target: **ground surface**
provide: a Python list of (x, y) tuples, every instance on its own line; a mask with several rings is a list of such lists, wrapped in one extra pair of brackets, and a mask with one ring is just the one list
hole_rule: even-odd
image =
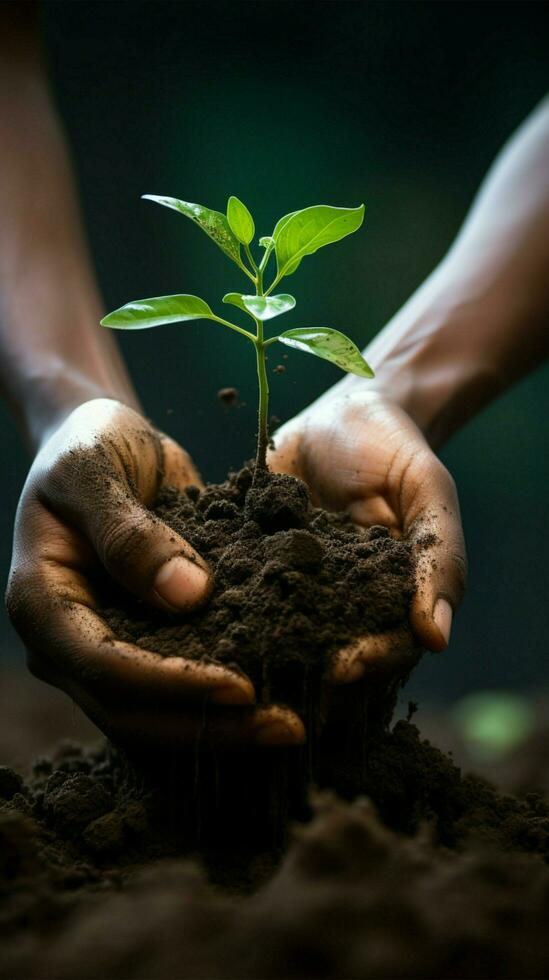
[[(549, 911), (548, 810), (537, 797), (521, 803), (499, 797), (478, 781), (462, 780), (457, 769), (435, 750), (421, 746), (413, 727), (403, 724), (370, 755), (365, 785), (376, 806), (362, 798), (350, 805), (325, 792), (315, 799), (312, 813), (283, 845), (263, 824), (263, 848), (251, 855), (232, 828), (233, 845), (216, 854), (207, 825), (198, 841), (192, 821), (185, 844), (184, 823), (190, 814), (176, 769), (171, 780), (171, 798), (180, 800), (171, 813), (163, 806), (163, 791), (103, 747), (87, 751), (68, 745), (38, 762), (24, 785), (3, 771), (0, 786), (4, 801), (0, 809), (1, 977), (41, 978), (308, 977), (545, 977), (549, 971), (549, 952), (546, 924)], [(37, 718), (30, 706), (42, 687), (20, 683), (19, 694), (29, 705), (22, 717)], [(230, 807), (220, 806), (212, 824), (219, 834), (231, 819)], [(27, 752), (44, 733), (27, 736)], [(79, 715), (66, 712), (65, 721), (74, 726)]]

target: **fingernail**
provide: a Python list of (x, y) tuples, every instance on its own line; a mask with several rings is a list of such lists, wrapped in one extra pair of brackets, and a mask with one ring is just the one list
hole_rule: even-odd
[(255, 703), (255, 693), (252, 685), (244, 682), (236, 683), (223, 687), (215, 688), (212, 692), (211, 697), (211, 701), (217, 704), (231, 706), (246, 706)]
[(448, 601), (444, 598), (439, 598), (436, 603), (433, 612), (433, 619), (437, 627), (444, 638), (447, 645), (449, 641), (452, 623), (453, 613), (452, 608)]
[(278, 721), (276, 722), (268, 723), (259, 728), (255, 734), (255, 741), (257, 745), (275, 747), (292, 746), (298, 744), (302, 740), (297, 737), (297, 732), (293, 731), (290, 727)]
[(196, 604), (205, 596), (209, 583), (209, 576), (203, 568), (180, 556), (176, 556), (163, 565), (157, 574), (154, 583), (154, 589), (160, 599), (167, 603), (175, 610), (181, 610)]

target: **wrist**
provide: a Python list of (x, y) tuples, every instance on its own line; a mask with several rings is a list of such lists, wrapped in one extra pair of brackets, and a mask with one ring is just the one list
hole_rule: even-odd
[(27, 389), (29, 393), (22, 406), (17, 407), (26, 440), (35, 454), (74, 410), (83, 404), (96, 399), (107, 398), (139, 409), (138, 401), (131, 389), (123, 385), (113, 384), (108, 378), (94, 377), (81, 373), (77, 368), (53, 356), (29, 382)]
[[(375, 379), (366, 382), (354, 376), (348, 376), (337, 386), (339, 394), (363, 391), (364, 397), (375, 394), (383, 396), (395, 403), (410, 416), (433, 448), (438, 449), (473, 416), (505, 387), (507, 383), (503, 361), (498, 360), (498, 337), (506, 334), (505, 311), (489, 295), (477, 296), (467, 302), (449, 274), (441, 267), (421, 288), (365, 350), (365, 356), (376, 372)], [(492, 343), (486, 340), (492, 336), (497, 339)]]
[(3, 392), (21, 427), (25, 440), (32, 451), (36, 452), (72, 411), (85, 402), (98, 398), (111, 398), (135, 408), (139, 408), (139, 402), (112, 336), (99, 326), (101, 311), (94, 295), (66, 301), (67, 310), (63, 309), (55, 292), (48, 288), (39, 317), (36, 313), (36, 304), (11, 304), (0, 321), (0, 345), (3, 355), (0, 361), (0, 381)]
[[(432, 448), (438, 449), (503, 389), (504, 382), (497, 365), (476, 341), (479, 324), (483, 322), (483, 312), (459, 310), (446, 313), (445, 317), (429, 316), (412, 326), (413, 333), (400, 344), (397, 340), (378, 363), (373, 388), (399, 405), (411, 418), (421, 431)], [(376, 359), (367, 351), (366, 357), (376, 365)]]

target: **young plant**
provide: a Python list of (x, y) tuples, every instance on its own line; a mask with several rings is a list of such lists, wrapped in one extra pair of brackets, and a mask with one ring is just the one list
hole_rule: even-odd
[[(271, 235), (259, 239), (259, 246), (265, 251), (257, 263), (250, 248), (255, 232), (254, 221), (247, 207), (235, 196), (229, 198), (226, 215), (202, 206), (167, 197), (143, 195), (147, 199), (177, 211), (194, 221), (240, 269), (253, 283), (255, 294), (227, 293), (221, 301), (239, 308), (253, 320), (256, 330), (252, 332), (215, 314), (204, 300), (189, 294), (168, 295), (130, 302), (103, 318), (100, 324), (113, 329), (136, 330), (196, 319), (207, 319), (223, 325), (243, 336), (255, 348), (259, 389), (258, 430), (255, 479), (265, 470), (268, 441), (268, 385), (266, 369), (266, 349), (274, 343), (278, 342), (332, 362), (347, 372), (367, 378), (373, 378), (373, 372), (354, 343), (339, 331), (326, 327), (306, 327), (291, 329), (266, 339), (264, 332), (264, 323), (292, 309), (296, 306), (296, 299), (288, 293), (271, 294), (280, 281), (296, 271), (303, 258), (357, 230), (363, 222), (364, 205), (354, 208), (343, 208), (320, 205), (289, 213), (278, 221)], [(276, 273), (269, 286), (265, 287), (265, 276), (269, 260), (274, 255), (276, 259)]]

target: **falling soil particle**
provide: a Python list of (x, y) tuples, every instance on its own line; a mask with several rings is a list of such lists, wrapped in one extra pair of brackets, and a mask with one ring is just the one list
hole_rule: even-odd
[(285, 373), (286, 369), (285, 365), (279, 364), (273, 368), (273, 373), (280, 374), (281, 374)]
[(220, 389), (217, 393), (217, 397), (226, 408), (231, 408), (236, 406), (239, 401), (239, 394), (237, 389), (233, 387), (226, 387)]

